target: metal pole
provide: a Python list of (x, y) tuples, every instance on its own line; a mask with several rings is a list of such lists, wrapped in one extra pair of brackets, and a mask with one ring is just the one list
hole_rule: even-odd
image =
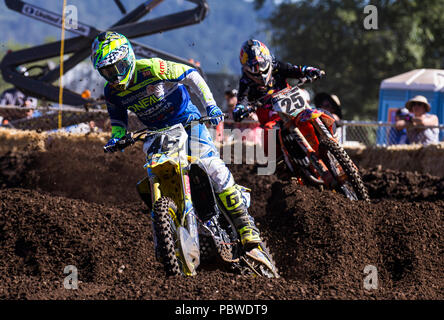
[(61, 40), (60, 61), (60, 67), (59, 88), (59, 103), (58, 124), (58, 128), (61, 129), (62, 125), (62, 110), (61, 110), (63, 102), (63, 82), (62, 78), (63, 74), (63, 66), (64, 61), (63, 59), (64, 55), (64, 51), (65, 29), (65, 16), (66, 0), (64, 0), (63, 4), (62, 19), (62, 27)]

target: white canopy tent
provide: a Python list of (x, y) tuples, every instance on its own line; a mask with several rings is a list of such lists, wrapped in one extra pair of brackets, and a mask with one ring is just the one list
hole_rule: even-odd
[(417, 69), (383, 80), (380, 86), (380, 89), (392, 89), (411, 90), (438, 91), (444, 92), (444, 70), (440, 69)]

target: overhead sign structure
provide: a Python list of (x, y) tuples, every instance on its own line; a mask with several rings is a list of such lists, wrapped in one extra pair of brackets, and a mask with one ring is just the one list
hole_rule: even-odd
[[(58, 101), (60, 88), (52, 84), (60, 77), (60, 65), (53, 69), (43, 69), (41, 73), (36, 76), (27, 76), (16, 70), (18, 66), (59, 56), (60, 52), (61, 42), (57, 41), (51, 43), (11, 52), (5, 55), (0, 65), (1, 72), (5, 81), (10, 83), (30, 95), (50, 101)], [(107, 29), (123, 34), (130, 39), (146, 36), (199, 23), (205, 18), (208, 12), (208, 5), (206, 0), (185, 0), (195, 4), (196, 8), (163, 16), (153, 19), (137, 22), (165, 0), (146, 0), (128, 14), (120, 0), (114, 0), (124, 16)], [(76, 29), (66, 29), (79, 36), (65, 40), (65, 54), (72, 54), (64, 63), (64, 74), (89, 56), (91, 43), (98, 34), (104, 31), (78, 21)], [(62, 15), (47, 10), (20, 0), (5, 0), (7, 7), (21, 14), (58, 27), (62, 28)], [(145, 58), (158, 57), (190, 65), (202, 72), (199, 66), (189, 62), (187, 59), (131, 41), (134, 50), (137, 55)], [(63, 100), (65, 104), (76, 106), (86, 106), (95, 104), (94, 99), (85, 99), (80, 94), (63, 88)]]

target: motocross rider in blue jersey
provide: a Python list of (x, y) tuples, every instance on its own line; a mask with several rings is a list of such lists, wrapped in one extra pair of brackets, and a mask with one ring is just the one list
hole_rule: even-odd
[[(106, 145), (106, 149), (113, 152), (118, 150), (117, 141), (125, 136), (128, 123), (128, 110), (134, 112), (143, 124), (150, 128), (162, 128), (180, 123), (184, 125), (201, 117), (199, 110), (191, 101), (190, 96), (185, 86), (194, 91), (204, 105), (209, 116), (221, 116), (212, 120), (212, 124), (216, 125), (223, 120), (223, 114), (217, 106), (210, 90), (206, 83), (197, 70), (186, 65), (156, 58), (146, 59), (136, 59), (131, 45), (126, 37), (115, 32), (108, 31), (98, 35), (93, 42), (91, 59), (95, 69), (107, 80), (104, 92), (112, 128), (111, 138)], [(261, 241), (259, 231), (255, 225), (254, 220), (248, 213), (249, 200), (243, 195), (241, 187), (235, 184), (232, 174), (221, 159), (205, 125), (201, 124), (186, 130), (190, 139), (197, 139), (200, 145), (199, 152), (200, 161), (205, 166), (217, 194), (239, 232), (243, 246), (247, 251), (256, 247)]]

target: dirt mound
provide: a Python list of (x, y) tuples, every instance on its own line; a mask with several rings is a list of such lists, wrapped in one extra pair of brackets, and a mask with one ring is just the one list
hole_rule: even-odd
[(74, 140), (68, 136), (61, 136), (56, 138), (48, 137), (46, 141), (44, 150), (29, 145), (23, 150), (12, 150), (0, 157), (0, 187), (20, 187), (49, 192), (52, 194), (77, 199), (81, 199), (89, 202), (118, 204), (137, 201), (139, 199), (136, 191), (136, 183), (145, 175), (144, 164), (144, 157), (139, 147), (129, 148), (123, 152), (105, 155), (103, 151), (103, 142), (87, 136)]
[(424, 174), (429, 173), (435, 176), (444, 177), (444, 167), (439, 165), (444, 156), (444, 143), (432, 144), (427, 146), (417, 145), (402, 145), (359, 147), (345, 146), (346, 151), (357, 165), (364, 168), (373, 168), (377, 166), (381, 166), (386, 169), (390, 169), (400, 171), (416, 171)]
[[(1, 209), (0, 224), (0, 299), (22, 298), (41, 299), (62, 299), (66, 298), (93, 299), (194, 299), (198, 298), (217, 299), (231, 298), (236, 299), (262, 299), (285, 298), (285, 280), (268, 281), (264, 279), (249, 279), (209, 266), (195, 278), (165, 277), (162, 266), (153, 259), (153, 243), (150, 220), (143, 206), (136, 204), (121, 206), (117, 208), (49, 195), (22, 189), (4, 189), (0, 196)], [(66, 265), (75, 265), (79, 270), (79, 290), (65, 290), (62, 283), (66, 276), (63, 272)], [(279, 289), (271, 293), (270, 288)]]
[(24, 184), (28, 175), (28, 181), (37, 180), (37, 176), (34, 175), (35, 172), (31, 175), (30, 169), (33, 165), (35, 160), (34, 151), (28, 150), (20, 151), (14, 150), (8, 152), (3, 156), (0, 157), (0, 188), (12, 187), (21, 185), (25, 185)]
[[(269, 202), (264, 198), (260, 204), (268, 209), (256, 218), (277, 262), (282, 278), (273, 280), (244, 278), (212, 265), (203, 266), (195, 278), (165, 277), (162, 266), (154, 260), (150, 219), (141, 203), (111, 206), (54, 196), (46, 193), (21, 189), (3, 189), (0, 198), (0, 298), (63, 299), (67, 298), (86, 299), (306, 299), (333, 298), (347, 299), (364, 298), (399, 298), (442, 299), (442, 263), (440, 259), (439, 246), (443, 239), (441, 215), (444, 202), (403, 203), (385, 200), (374, 204), (351, 202), (334, 193), (322, 194), (315, 190), (288, 183), (275, 182)], [(375, 291), (363, 290), (364, 268), (367, 264), (376, 265), (379, 275), (379, 289)], [(64, 269), (68, 264), (79, 268), (79, 290), (63, 289)], [(258, 205), (255, 199), (253, 207)]]
[(372, 199), (390, 198), (395, 199), (406, 199), (409, 201), (417, 201), (426, 200), (430, 201), (444, 199), (444, 178), (435, 177), (429, 174), (421, 174), (417, 172), (406, 172), (391, 170), (383, 170), (379, 167), (368, 170), (362, 169), (362, 177)]
[[(37, 299), (272, 299), (443, 299), (443, 267), (440, 246), (443, 241), (443, 180), (432, 176), (375, 169), (363, 171), (363, 177), (373, 199), (372, 203), (352, 202), (336, 193), (300, 186), (293, 182), (280, 181), (273, 176), (258, 176), (254, 165), (230, 165), (237, 182), (252, 189), (251, 213), (255, 218), (273, 253), (282, 278), (272, 280), (241, 277), (214, 265), (203, 265), (196, 278), (166, 277), (160, 264), (154, 258), (150, 217), (135, 191), (135, 182), (144, 174), (143, 157), (137, 147), (112, 155), (103, 155), (102, 143), (86, 137), (75, 141), (63, 138), (45, 142), (44, 150), (11, 151), (0, 159), (0, 299), (20, 298)], [(79, 290), (67, 290), (63, 288), (64, 268), (72, 264), (79, 269)], [(368, 291), (363, 288), (364, 268), (373, 264), (378, 270), (379, 290)]]
[(267, 207), (268, 214), (260, 219), (269, 231), (270, 245), (274, 253), (282, 274), (287, 279), (295, 279), (304, 283), (311, 283), (319, 288), (321, 296), (329, 296), (341, 298), (352, 297), (365, 297), (369, 293), (362, 289), (365, 265), (375, 265), (378, 271), (380, 288), (375, 296), (389, 298), (436, 298), (438, 294), (443, 298), (442, 281), (443, 275), (439, 247), (442, 240), (442, 213), (444, 206), (444, 201), (413, 203), (383, 200), (369, 204), (358, 201), (353, 202), (345, 200), (341, 195), (331, 192), (320, 193), (316, 190), (291, 183), (283, 183), (278, 182), (273, 185), (273, 191)]

